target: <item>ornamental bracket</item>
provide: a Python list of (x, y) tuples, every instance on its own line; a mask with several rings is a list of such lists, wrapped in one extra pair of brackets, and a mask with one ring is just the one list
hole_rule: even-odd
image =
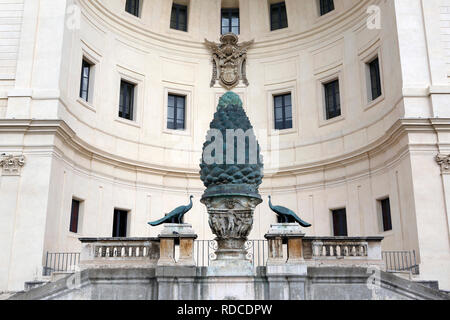
[(436, 161), (441, 167), (441, 172), (444, 174), (450, 174), (450, 155), (448, 155), (438, 154), (436, 157)]

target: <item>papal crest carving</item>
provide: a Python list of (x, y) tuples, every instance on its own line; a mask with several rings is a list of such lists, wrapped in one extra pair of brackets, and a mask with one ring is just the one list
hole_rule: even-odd
[(220, 38), (220, 44), (206, 40), (205, 41), (206, 46), (212, 51), (213, 75), (211, 82), (211, 87), (215, 86), (217, 79), (220, 84), (228, 90), (230, 90), (239, 84), (240, 79), (247, 87), (249, 84), (246, 75), (245, 67), (247, 56), (247, 51), (254, 42), (253, 40), (239, 44), (238, 41), (238, 36), (232, 33), (227, 33)]

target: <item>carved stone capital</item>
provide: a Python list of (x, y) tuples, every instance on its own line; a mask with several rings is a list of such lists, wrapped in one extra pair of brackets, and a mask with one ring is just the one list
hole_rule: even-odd
[(19, 156), (15, 156), (11, 154), (3, 154), (1, 155), (0, 156), (0, 167), (2, 167), (2, 175), (5, 176), (19, 176), (21, 172), (21, 168), (25, 165), (25, 158), (23, 155)]
[(255, 207), (262, 202), (260, 199), (242, 196), (234, 196), (230, 197), (220, 197), (208, 198), (201, 201), (206, 205), (209, 215), (209, 224), (213, 233), (217, 236), (218, 248), (216, 252), (217, 260), (246, 260), (246, 256), (247, 252), (245, 248), (245, 244), (253, 226), (253, 215)]
[(441, 172), (446, 174), (450, 174), (450, 155), (448, 155), (438, 154), (436, 157), (436, 161), (441, 167)]

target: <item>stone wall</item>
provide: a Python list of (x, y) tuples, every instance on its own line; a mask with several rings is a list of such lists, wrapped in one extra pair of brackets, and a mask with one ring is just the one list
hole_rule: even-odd
[[(208, 268), (184, 267), (159, 267), (143, 269), (93, 269), (85, 270), (75, 277), (71, 276), (53, 283), (22, 293), (17, 294), (9, 299), (16, 300), (28, 299), (75, 300), (209, 300), (215, 299), (224, 300), (246, 299), (251, 300), (364, 300), (368, 299), (393, 300), (431, 299), (436, 300), (446, 300), (450, 299), (448, 295), (413, 282), (382, 272), (373, 277), (373, 270), (367, 268), (317, 267), (309, 267), (306, 274), (301, 276), (290, 274), (283, 274), (279, 269), (277, 273), (269, 273), (265, 267), (259, 268), (257, 274), (252, 277), (207, 277)], [(368, 285), (373, 280), (374, 286)]]

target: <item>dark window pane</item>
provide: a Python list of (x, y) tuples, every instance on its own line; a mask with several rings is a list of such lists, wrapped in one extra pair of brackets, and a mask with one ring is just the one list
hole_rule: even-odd
[(383, 225), (384, 232), (392, 230), (391, 207), (390, 209), (390, 200), (389, 198), (381, 201), (382, 213)]
[(284, 28), (288, 27), (288, 22), (286, 8), (285, 2), (279, 2), (281, 3), (276, 3), (271, 5), (270, 9), (271, 25), (271, 31)]
[(121, 83), (120, 93), (119, 112), (119, 117), (130, 120), (133, 120), (134, 97), (135, 93), (135, 85), (126, 81), (122, 80)]
[(127, 237), (127, 230), (128, 216), (128, 212), (126, 211), (114, 209), (113, 233), (113, 237)]
[(333, 222), (334, 236), (348, 236), (347, 227), (346, 209), (342, 209), (338, 210), (332, 210)]
[(335, 9), (334, 4), (334, 0), (320, 0), (320, 14), (323, 15), (324, 15), (334, 10)]
[(292, 115), (292, 103), (291, 94), (286, 94), (282, 95), (274, 96), (274, 110), (275, 130), (282, 130), (289, 129), (293, 128)]
[(187, 6), (182, 5), (174, 3), (172, 7), (171, 17), (170, 28), (182, 31), (187, 31), (187, 14), (188, 10)]
[(326, 119), (328, 120), (337, 117), (341, 116), (340, 99), (339, 80), (336, 80), (331, 82), (324, 85), (325, 91), (326, 115)]
[(129, 13), (138, 17), (139, 17), (139, 12), (140, 0), (127, 0), (125, 10)]
[(89, 86), (90, 76), (91, 64), (85, 60), (83, 58), (81, 74), (80, 92), (80, 96), (83, 100), (88, 101), (89, 97)]
[(168, 108), (167, 127), (168, 129), (177, 130), (185, 130), (185, 105), (186, 97), (177, 95), (169, 94), (168, 101)]
[(377, 57), (376, 59), (369, 63), (370, 74), (371, 88), (371, 93), (372, 95), (371, 99), (374, 100), (381, 96), (382, 92), (381, 87), (380, 70), (379, 65), (379, 60)]
[(235, 34), (239, 34), (240, 32), (239, 10), (239, 8), (224, 8), (221, 12), (221, 19), (222, 23), (221, 26), (221, 30), (222, 34), (230, 33), (231, 32)]
[(79, 217), (80, 201), (74, 200), (72, 200), (71, 214), (70, 225), (70, 232), (74, 233), (78, 233), (78, 225)]

